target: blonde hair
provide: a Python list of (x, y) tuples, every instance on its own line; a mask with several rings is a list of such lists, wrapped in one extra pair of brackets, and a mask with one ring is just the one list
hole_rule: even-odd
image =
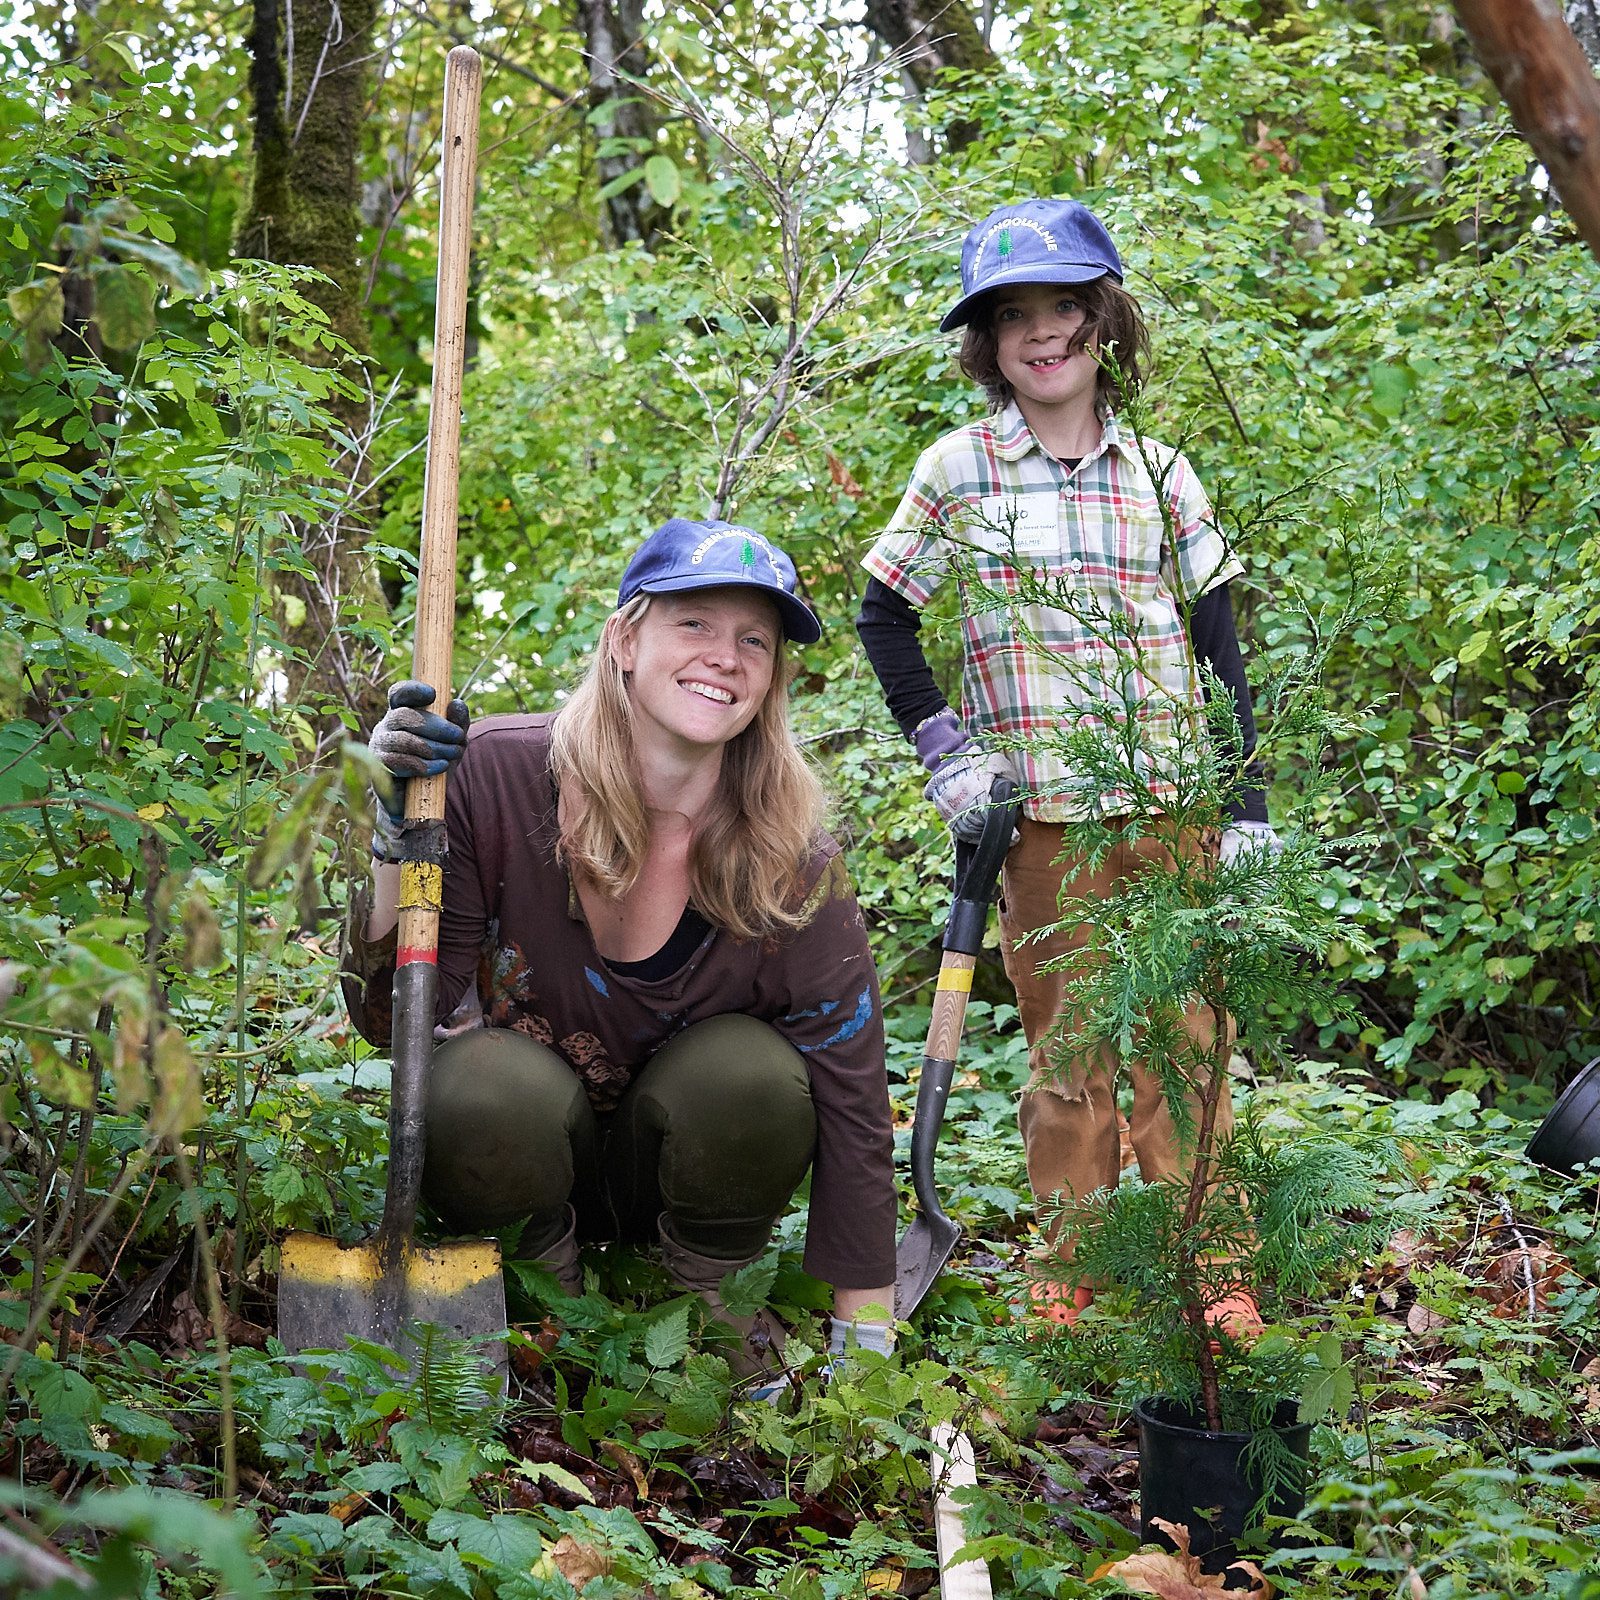
[[(740, 939), (756, 938), (800, 925), (804, 871), (813, 854), (824, 814), (824, 792), (792, 736), (788, 714), (788, 672), (781, 633), (777, 641), (772, 682), (753, 721), (724, 748), (717, 791), (690, 848), (690, 901), (709, 921)], [(652, 599), (641, 594), (608, 617), (588, 672), (552, 724), (552, 764), (563, 799), (558, 856), (570, 872), (583, 875), (608, 898), (620, 899), (635, 883), (648, 847), (650, 828), (634, 741), (632, 707), (615, 646), (620, 635), (637, 627)]]

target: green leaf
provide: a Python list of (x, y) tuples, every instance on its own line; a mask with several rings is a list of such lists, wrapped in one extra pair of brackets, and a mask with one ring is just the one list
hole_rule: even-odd
[[(101, 36), (99, 43), (117, 56), (129, 72), (137, 76), (140, 72), (139, 63), (122, 35), (116, 32), (110, 32)], [(142, 36), (129, 32), (127, 38), (138, 38)]]
[(1460, 664), (1468, 664), (1482, 656), (1494, 639), (1494, 635), (1488, 631), (1478, 631), (1471, 636), (1458, 653), (1457, 659)]
[(138, 346), (156, 330), (152, 284), (144, 274), (111, 262), (99, 262), (91, 271), (95, 292), (95, 319), (105, 344), (112, 349), (130, 349)]
[(296, 1546), (305, 1553), (316, 1556), (331, 1554), (346, 1542), (347, 1527), (331, 1514), (291, 1512), (276, 1519), (272, 1524), (271, 1537), (274, 1544), (287, 1543)]
[(729, 1313), (736, 1317), (752, 1316), (766, 1304), (777, 1276), (779, 1262), (776, 1254), (758, 1260), (724, 1277), (721, 1286), (722, 1299)]
[(38, 371), (47, 360), (51, 342), (60, 332), (64, 317), (64, 297), (60, 277), (52, 275), (20, 286), (8, 292), (6, 299), (11, 315), (23, 331), (27, 364), (32, 371)]
[(204, 269), (165, 244), (118, 230), (108, 230), (104, 241), (107, 248), (122, 256), (139, 260), (160, 283), (178, 297), (189, 297), (203, 293), (208, 285), (208, 276)]
[(1410, 367), (1379, 361), (1371, 364), (1368, 376), (1372, 394), (1372, 407), (1383, 417), (1393, 418), (1399, 415), (1408, 396), (1416, 386), (1417, 379)]
[(440, 1511), (429, 1522), (428, 1537), (435, 1540), (452, 1540), (469, 1565), (485, 1565), (525, 1573), (542, 1554), (543, 1541), (536, 1526), (523, 1518), (498, 1513), (487, 1519), (453, 1511)]
[(726, 1412), (731, 1390), (731, 1374), (726, 1362), (721, 1358), (705, 1352), (688, 1357), (681, 1380), (674, 1385), (664, 1416), (665, 1427), (672, 1432), (691, 1438), (703, 1438), (719, 1426)]
[(48, 1362), (30, 1379), (28, 1385), (30, 1396), (40, 1412), (77, 1420), (98, 1421), (100, 1413), (100, 1399), (94, 1385), (78, 1371)]
[(583, 1482), (574, 1473), (552, 1462), (536, 1462), (525, 1459), (515, 1464), (514, 1470), (534, 1482), (549, 1482), (591, 1504), (595, 1501), (593, 1494)]
[(682, 187), (679, 169), (670, 157), (663, 155), (651, 155), (644, 164), (644, 179), (651, 196), (659, 206), (665, 208), (673, 206), (680, 196)]
[(597, 200), (604, 201), (623, 192), (642, 180), (645, 175), (643, 168), (635, 168), (604, 184), (596, 193)]
[(658, 1369), (674, 1367), (687, 1355), (689, 1344), (688, 1324), (689, 1304), (685, 1302), (657, 1319), (647, 1329), (644, 1341), (645, 1356), (651, 1366)]
[(232, 1519), (192, 1495), (139, 1488), (92, 1493), (60, 1519), (64, 1523), (124, 1533), (163, 1556), (192, 1555), (221, 1579), (226, 1592), (237, 1600), (252, 1600), (267, 1593), (259, 1567), (249, 1548), (253, 1524)]

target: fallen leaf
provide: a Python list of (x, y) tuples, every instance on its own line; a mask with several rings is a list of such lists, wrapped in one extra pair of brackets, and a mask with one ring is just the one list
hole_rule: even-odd
[(1418, 1302), (1412, 1305), (1406, 1315), (1406, 1326), (1413, 1335), (1422, 1336), (1444, 1325), (1447, 1319), (1441, 1315)]
[[(1547, 1243), (1539, 1242), (1527, 1248), (1514, 1247), (1490, 1262), (1483, 1274), (1495, 1315), (1504, 1318), (1527, 1318), (1548, 1311), (1550, 1297), (1573, 1271), (1565, 1259)], [(1533, 1304), (1530, 1309), (1530, 1285)]]
[(328, 1514), (342, 1524), (347, 1524), (368, 1506), (368, 1497), (363, 1491), (356, 1491), (328, 1505)]
[(632, 1480), (641, 1501), (650, 1499), (647, 1481), (638, 1458), (615, 1440), (605, 1439), (599, 1442), (600, 1451), (628, 1473)]
[[(1159, 1600), (1206, 1600), (1225, 1591), (1244, 1600), (1272, 1600), (1275, 1590), (1256, 1564), (1246, 1561), (1233, 1562), (1224, 1573), (1206, 1574), (1199, 1560), (1190, 1553), (1188, 1527), (1155, 1517), (1152, 1524), (1166, 1534), (1178, 1548), (1176, 1553), (1143, 1550), (1115, 1562), (1103, 1563), (1092, 1575), (1093, 1581), (1111, 1576), (1130, 1592), (1155, 1596)], [(1249, 1589), (1228, 1589), (1227, 1574), (1238, 1572), (1252, 1580)]]
[(609, 1575), (612, 1564), (610, 1558), (596, 1547), (580, 1543), (571, 1534), (564, 1534), (547, 1553), (549, 1561), (579, 1592), (590, 1579)]
[(1593, 1358), (1580, 1369), (1579, 1376), (1588, 1380), (1581, 1392), (1582, 1397), (1579, 1403), (1579, 1411), (1586, 1416), (1600, 1417), (1600, 1356)]
[(885, 1564), (868, 1572), (863, 1580), (867, 1594), (880, 1594), (895, 1595), (900, 1593), (904, 1574), (904, 1562), (890, 1556)]
[(530, 1342), (512, 1342), (509, 1346), (511, 1366), (516, 1376), (524, 1381), (530, 1380), (558, 1344), (564, 1325), (555, 1318), (547, 1315), (542, 1319), (538, 1332), (529, 1336)]
[(1399, 1229), (1389, 1237), (1384, 1253), (1396, 1269), (1406, 1271), (1426, 1258), (1427, 1251), (1425, 1240), (1412, 1229)]

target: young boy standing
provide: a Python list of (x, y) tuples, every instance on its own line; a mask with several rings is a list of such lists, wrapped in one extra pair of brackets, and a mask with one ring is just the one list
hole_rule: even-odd
[[(996, 769), (1011, 769), (1024, 790), (1018, 839), (1005, 862), (1000, 913), (1003, 950), (1030, 1050), (1031, 1076), (1018, 1110), (1034, 1197), (1083, 1197), (1117, 1182), (1121, 1165), (1113, 1047), (1067, 1061), (1050, 1044), (1062, 1011), (1068, 975), (1038, 967), (1083, 945), (1087, 929), (1064, 929), (1037, 943), (1024, 940), (1058, 919), (1061, 897), (1109, 895), (1119, 880), (1170, 856), (1149, 836), (1119, 846), (1093, 871), (1065, 837), (1091, 806), (1081, 779), (1036, 737), (1075, 726), (1118, 699), (1137, 722), (1152, 794), (1162, 793), (1160, 748), (1205, 696), (1198, 663), (1208, 664), (1233, 695), (1247, 758), (1254, 747), (1254, 725), (1228, 586), (1243, 570), (1216, 529), (1205, 494), (1182, 453), (1130, 434), (1114, 407), (1138, 386), (1149, 343), (1137, 303), (1122, 286), (1122, 262), (1103, 224), (1077, 201), (1031, 200), (996, 210), (968, 233), (961, 255), (962, 296), (939, 327), (964, 330), (961, 366), (988, 394), (990, 415), (940, 438), (920, 456), (897, 512), (863, 563), (870, 575), (857, 626), (895, 719), (931, 775), (924, 790), (958, 837), (977, 838)], [(918, 638), (919, 614), (959, 557), (987, 591), (1016, 596), (1009, 608), (974, 603), (963, 584), (963, 706), (958, 718), (934, 681)], [(1132, 1143), (1146, 1181), (1185, 1177), (1187, 1164), (1157, 1075), (1132, 1059)], [(1259, 785), (1240, 794), (1220, 848), (1225, 861), (1252, 844), (1276, 844)], [(1070, 611), (1018, 596), (1017, 568), (1025, 563), (1045, 582), (1078, 598)], [(1094, 1296), (1080, 1284), (1040, 1308), (1069, 1325)], [(1198, 1009), (1187, 1022), (1196, 1045), (1209, 1047), (1212, 1025)], [(1238, 1326), (1254, 1309), (1235, 1302), (1217, 1309)], [(1218, 1107), (1216, 1134), (1225, 1138), (1233, 1119), (1226, 1103)]]

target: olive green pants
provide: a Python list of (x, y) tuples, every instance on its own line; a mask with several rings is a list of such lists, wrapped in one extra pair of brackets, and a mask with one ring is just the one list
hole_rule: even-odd
[(654, 1241), (659, 1214), (667, 1213), (675, 1238), (691, 1250), (718, 1260), (743, 1261), (759, 1255), (812, 1159), (817, 1126), (804, 1059), (768, 1024), (743, 1015), (724, 1015), (689, 1026), (660, 1048), (629, 1086), (613, 1114), (597, 1116), (574, 1069), (554, 1050), (510, 1029), (477, 1029), (451, 1037), (433, 1053), (428, 1090), (424, 1197), (450, 1228), (466, 1233), (491, 1232), (522, 1223), (518, 1254), (535, 1258), (564, 1233), (571, 1203), (583, 1238)]

